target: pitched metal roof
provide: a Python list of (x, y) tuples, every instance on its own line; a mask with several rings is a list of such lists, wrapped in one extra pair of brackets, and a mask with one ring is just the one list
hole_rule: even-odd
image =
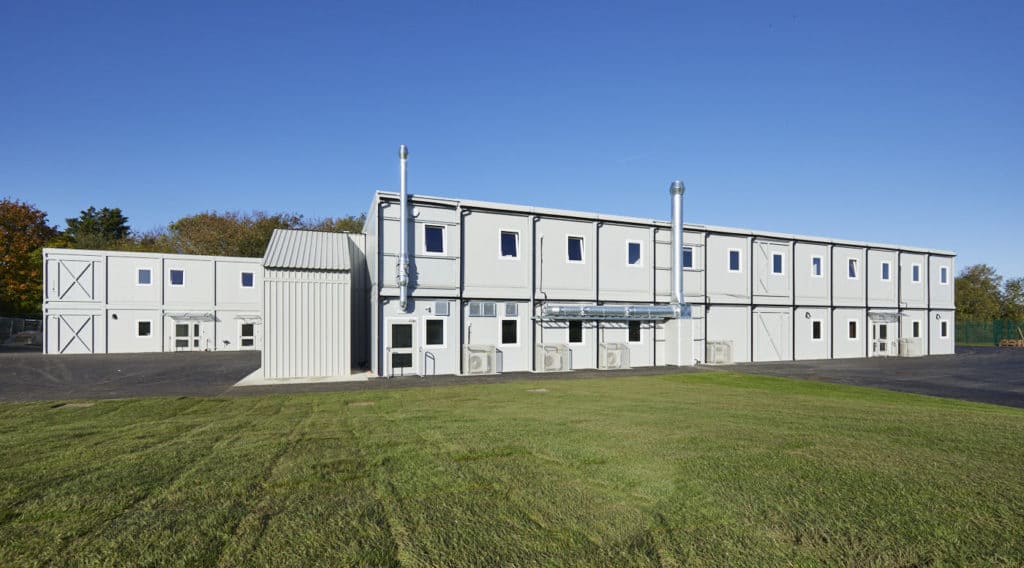
[(263, 258), (263, 267), (271, 268), (347, 271), (351, 269), (349, 250), (349, 236), (344, 233), (336, 233), (296, 230), (275, 229)]

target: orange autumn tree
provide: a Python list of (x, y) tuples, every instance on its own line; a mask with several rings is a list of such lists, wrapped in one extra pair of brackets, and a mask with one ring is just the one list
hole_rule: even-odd
[(16, 315), (40, 313), (42, 296), (42, 261), (41, 248), (50, 240), (57, 236), (57, 230), (47, 223), (47, 214), (32, 205), (18, 200), (3, 198), (0, 202), (0, 314)]

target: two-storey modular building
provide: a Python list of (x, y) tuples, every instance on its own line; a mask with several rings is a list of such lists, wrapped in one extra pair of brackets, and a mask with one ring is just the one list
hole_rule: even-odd
[[(954, 253), (949, 251), (688, 224), (684, 225), (680, 255), (684, 300), (691, 318), (668, 316), (667, 307), (673, 305), (673, 224), (664, 221), (411, 194), (403, 217), (401, 194), (377, 191), (368, 212), (365, 228), (370, 314), (370, 365), (379, 375), (473, 373), (604, 368), (659, 365), (941, 354), (953, 354), (954, 296), (953, 285)], [(674, 346), (682, 339), (693, 346), (688, 355)], [(407, 262), (403, 270), (403, 235)]]
[(217, 350), (260, 350), (263, 342), (263, 259), (187, 255), (62, 249), (44, 249), (44, 298), (44, 353), (109, 353)]

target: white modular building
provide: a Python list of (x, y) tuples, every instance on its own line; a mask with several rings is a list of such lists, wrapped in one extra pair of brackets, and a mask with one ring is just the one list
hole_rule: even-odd
[(260, 350), (263, 343), (263, 259), (47, 248), (43, 250), (43, 278), (44, 352), (54, 354), (241, 350)]

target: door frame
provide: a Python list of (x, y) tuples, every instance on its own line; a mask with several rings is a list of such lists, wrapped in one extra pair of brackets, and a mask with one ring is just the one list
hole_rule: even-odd
[[(899, 328), (898, 322), (884, 321), (870, 321), (871, 327), (870, 350), (869, 357), (891, 357), (899, 355), (899, 344), (898, 340)], [(882, 326), (885, 326), (885, 339), (878, 339), (879, 332)], [(877, 347), (884, 342), (885, 346), (884, 351), (877, 350)]]
[[(417, 333), (418, 319), (414, 317), (387, 317), (385, 321), (384, 345), (385, 359), (384, 363), (385, 371), (384, 376), (389, 377), (396, 376), (392, 364), (392, 353), (396, 352), (400, 353), (407, 352), (411, 355), (412, 362), (412, 366), (407, 368), (403, 367), (400, 369), (407, 369), (408, 373), (404, 371), (398, 376), (407, 375), (420, 375), (419, 358), (417, 357), (418, 347), (418, 337)], [(395, 325), (408, 325), (412, 326), (411, 335), (411, 346), (407, 348), (393, 348), (391, 344), (392, 340), (392, 327)]]

